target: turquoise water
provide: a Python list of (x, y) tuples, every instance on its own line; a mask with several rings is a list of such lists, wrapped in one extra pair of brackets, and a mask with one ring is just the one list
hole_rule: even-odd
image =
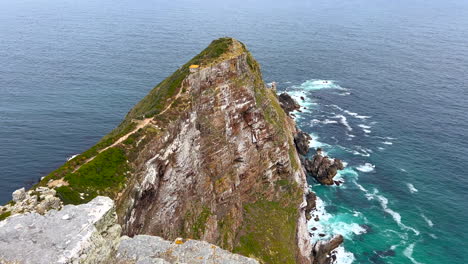
[(322, 210), (319, 223), (310, 222), (311, 227), (320, 227), (328, 236), (340, 232), (347, 238), (339, 255), (342, 263), (465, 263), (468, 208), (466, 204), (468, 180), (464, 169), (468, 161), (468, 99), (466, 75), (468, 67), (468, 3), (464, 1), (385, 1), (381, 0), (325, 1), (173, 1), (169, 3), (160, 1), (22, 0), (0, 2), (0, 202), (7, 202), (12, 191), (35, 182), (61, 164), (70, 156), (86, 150), (117, 125), (130, 108), (154, 86), (206, 46), (214, 37), (231, 36), (245, 42), (261, 65), (265, 80), (278, 82), (280, 90), (304, 95), (306, 110), (298, 117), (300, 127), (314, 136), (313, 146), (322, 146), (329, 155), (344, 160), (348, 165), (340, 176), (346, 182), (340, 187), (320, 186), (310, 182), (322, 201)]

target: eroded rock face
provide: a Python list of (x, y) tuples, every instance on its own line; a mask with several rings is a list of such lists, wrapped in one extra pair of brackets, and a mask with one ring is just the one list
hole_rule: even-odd
[[(311, 248), (307, 230), (304, 206), (305, 202), (306, 178), (294, 145), (295, 123), (281, 108), (275, 90), (267, 87), (263, 82), (259, 67), (249, 53), (245, 51), (192, 73), (182, 83), (181, 105), (187, 102), (188, 108), (176, 110), (171, 109), (163, 114), (172, 120), (158, 123), (159, 135), (145, 138), (131, 164), (134, 169), (134, 177), (118, 200), (119, 219), (126, 235), (131, 236), (142, 234), (155, 235), (171, 240), (186, 236), (207, 241), (228, 250), (241, 247), (240, 253), (247, 254), (248, 250), (241, 237), (252, 231), (259, 220), (267, 219), (273, 210), (278, 211), (272, 216), (287, 219), (297, 219), (289, 230), (297, 230), (295, 234), (285, 236), (295, 241), (276, 238), (274, 234), (262, 232), (254, 237), (269, 236), (265, 241), (281, 241), (287, 249), (287, 255), (280, 257), (299, 263), (310, 263), (309, 259)], [(285, 222), (273, 220), (259, 223), (267, 229), (279, 229)], [(261, 256), (275, 252), (267, 242), (262, 247), (262, 252), (252, 253)], [(278, 201), (282, 204), (282, 208), (275, 208)], [(293, 217), (287, 214), (292, 211), (296, 213)], [(250, 207), (260, 208), (253, 210), (245, 210)], [(234, 46), (242, 46), (235, 41)]]
[(52, 210), (43, 215), (36, 213), (21, 214), (10, 217), (0, 223), (0, 263), (59, 263), (104, 263), (111, 255), (119, 241), (121, 230), (120, 226), (116, 223), (116, 217), (114, 203), (109, 197), (98, 197), (88, 203), (76, 206), (68, 205), (59, 211)]
[(325, 240), (320, 240), (315, 243), (313, 247), (312, 256), (312, 263), (315, 264), (330, 264), (337, 257), (333, 254), (333, 250), (337, 248), (343, 241), (343, 237), (340, 235), (338, 235), (327, 241)]
[(323, 184), (328, 185), (333, 185), (334, 183), (333, 179), (336, 175), (338, 171), (344, 169), (343, 163), (338, 159), (331, 159), (326, 156), (323, 156), (321, 149), (318, 149), (316, 155), (311, 159), (313, 160), (305, 159), (304, 166), (307, 172), (311, 174), (316, 180)]
[(312, 138), (310, 135), (304, 132), (299, 130), (296, 135), (295, 134), (294, 140), (296, 147), (297, 150), (299, 154), (304, 156), (307, 155), (307, 154), (309, 150), (309, 143)]
[(310, 221), (311, 217), (310, 213), (314, 210), (316, 209), (316, 198), (317, 198), (314, 192), (308, 192), (306, 196), (307, 205), (305, 211), (305, 213), (308, 221), (309, 219)]
[(288, 114), (293, 111), (301, 109), (300, 108), (300, 106), (289, 94), (285, 93), (281, 93), (278, 98), (281, 106), (287, 114)]
[(173, 264), (180, 263), (203, 264), (207, 263), (220, 264), (256, 264), (260, 263), (256, 260), (239, 255), (231, 253), (216, 246), (204, 241), (190, 240), (184, 241), (180, 239), (173, 242), (165, 240), (156, 236), (139, 235), (132, 238), (127, 237), (123, 237), (118, 248), (116, 255), (112, 262), (117, 264), (132, 263), (150, 263)]

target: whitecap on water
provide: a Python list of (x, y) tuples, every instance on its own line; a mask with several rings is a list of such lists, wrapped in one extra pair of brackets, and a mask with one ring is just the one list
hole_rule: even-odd
[(325, 124), (323, 125), (330, 124), (337, 124), (338, 122), (338, 121), (327, 119), (323, 120), (313, 119), (311, 121), (312, 125), (315, 124)]
[(370, 163), (365, 163), (364, 165), (360, 165), (356, 167), (356, 169), (362, 172), (370, 172), (374, 170), (375, 169), (375, 165), (374, 165)]
[(413, 228), (402, 223), (402, 219), (400, 214), (397, 212), (388, 207), (388, 199), (382, 195), (379, 195), (379, 192), (375, 187), (373, 193), (366, 193), (366, 196), (368, 200), (370, 200), (377, 199), (379, 202), (383, 210), (390, 215), (391, 215), (394, 220), (398, 225), (401, 228), (406, 230), (410, 230), (416, 234), (417, 235), (421, 234), (420, 233), (420, 232), (414, 228)]
[(342, 246), (340, 246), (334, 250), (335, 252), (336, 257), (337, 257), (335, 262), (333, 263), (338, 264), (350, 264), (354, 262), (355, 260), (354, 254), (345, 250), (346, 249)]
[(370, 116), (358, 115), (360, 114), (353, 112), (352, 112), (348, 110), (344, 110), (343, 112), (358, 119), (367, 119), (372, 117)]
[(371, 126), (366, 125), (362, 124), (357, 125), (362, 128), (362, 129), (366, 134), (371, 133), (371, 129), (370, 131)]
[(409, 245), (403, 252), (404, 255), (409, 259), (410, 259), (413, 264), (424, 264), (420, 262), (419, 262), (414, 259), (412, 255), (414, 250), (415, 243), (413, 243)]
[(307, 90), (311, 90), (330, 89), (347, 90), (347, 89), (342, 87), (335, 82), (336, 81), (330, 80), (312, 79), (306, 81), (297, 87), (299, 88)]
[(391, 145), (394, 143), (387, 141), (385, 141), (381, 143), (383, 143), (383, 144), (387, 145)]
[(414, 187), (414, 185), (410, 183), (407, 183), (407, 186), (409, 190), (411, 193), (415, 193), (419, 191)]
[(352, 128), (347, 121), (347, 119), (344, 115), (338, 114), (340, 115), (336, 115), (331, 118), (334, 118), (339, 119), (341, 124), (346, 127), (348, 131), (352, 131), (353, 130)]
[(421, 214), (421, 217), (425, 220), (429, 227), (433, 227), (434, 225), (432, 221), (433, 220), (431, 220), (426, 216), (423, 214)]

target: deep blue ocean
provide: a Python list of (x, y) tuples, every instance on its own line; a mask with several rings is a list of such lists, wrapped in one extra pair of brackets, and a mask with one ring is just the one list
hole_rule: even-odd
[(290, 91), (306, 108), (298, 116), (299, 126), (313, 136), (312, 147), (322, 147), (329, 156), (342, 159), (348, 166), (338, 175), (345, 183), (338, 187), (320, 186), (311, 181), (311, 187), (318, 195), (320, 221), (308, 223), (330, 236), (339, 232), (346, 237), (345, 246), (339, 248), (339, 263), (467, 263), (468, 203), (468, 81), (468, 2), (447, 0), (389, 0), (245, 1), (217, 1), (41, 0), (0, 1), (0, 202), (8, 202), (12, 191), (23, 186), (29, 186), (77, 153), (83, 152), (116, 126), (130, 109), (158, 83), (199, 52), (215, 38), (231, 36), (243, 41), (261, 64), (266, 82), (276, 81), (281, 91)]

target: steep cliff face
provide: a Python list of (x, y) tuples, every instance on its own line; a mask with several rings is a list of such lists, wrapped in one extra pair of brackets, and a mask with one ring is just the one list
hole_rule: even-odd
[[(180, 237), (204, 240), (236, 253), (255, 258), (264, 263), (310, 263), (311, 248), (306, 227), (305, 206), (306, 178), (295, 147), (294, 137), (297, 133), (295, 123), (281, 108), (275, 90), (264, 85), (258, 64), (242, 43), (230, 38), (223, 38), (212, 42), (210, 46), (162, 82), (131, 110), (121, 125), (103, 139), (94, 147), (68, 162), (45, 178), (38, 186), (53, 188), (64, 203), (81, 204), (89, 201), (98, 195), (106, 195), (116, 200), (118, 217), (124, 234), (131, 236), (142, 234), (156, 235), (170, 240)], [(189, 69), (191, 64), (198, 64), (199, 68)]]

